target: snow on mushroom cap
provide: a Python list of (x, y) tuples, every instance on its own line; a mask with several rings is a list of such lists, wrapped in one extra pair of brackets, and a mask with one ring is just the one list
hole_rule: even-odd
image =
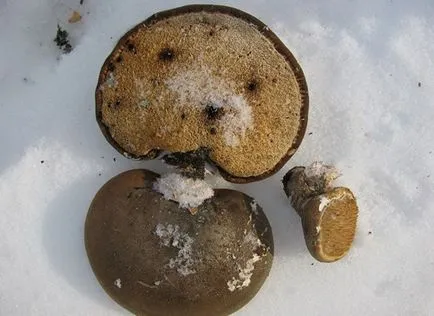
[(159, 237), (161, 241), (161, 245), (167, 247), (173, 247), (179, 249), (176, 258), (171, 258), (166, 266), (171, 269), (176, 269), (178, 273), (184, 276), (196, 273), (196, 270), (193, 269), (194, 264), (196, 261), (193, 257), (193, 246), (194, 240), (187, 233), (182, 231), (178, 225), (166, 224), (168, 225), (158, 224), (155, 229), (155, 234)]
[(200, 206), (205, 200), (210, 198), (215, 194), (212, 188), (208, 183), (203, 180), (188, 178), (176, 173), (173, 173), (164, 175), (157, 179), (154, 185), (154, 189), (164, 195), (164, 198), (178, 202), (182, 208), (192, 208)]
[(243, 247), (247, 247), (251, 248), (253, 252), (253, 257), (247, 260), (244, 266), (238, 265), (238, 276), (231, 279), (227, 283), (228, 290), (232, 292), (236, 290), (241, 290), (244, 288), (249, 286), (251, 282), (251, 277), (253, 276), (253, 272), (255, 268), (254, 264), (262, 259), (262, 257), (255, 253), (255, 250), (259, 248), (265, 246), (258, 237), (258, 236), (251, 231), (244, 237), (243, 243)]

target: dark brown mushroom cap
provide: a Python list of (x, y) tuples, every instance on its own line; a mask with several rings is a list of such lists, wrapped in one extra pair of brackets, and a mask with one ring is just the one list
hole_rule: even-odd
[[(296, 151), (303, 139), (307, 123), (308, 109), (308, 89), (302, 69), (290, 51), (267, 26), (251, 15), (230, 7), (211, 5), (191, 5), (154, 14), (124, 35), (109, 56), (102, 67), (96, 91), (96, 116), (101, 129), (106, 138), (119, 152), (128, 157), (138, 159), (155, 159), (161, 151), (174, 152), (194, 151), (202, 147), (210, 148), (208, 160), (216, 165), (225, 179), (232, 182), (243, 183), (260, 180), (272, 175), (280, 169)], [(190, 91), (198, 89), (199, 93)]]
[(273, 261), (273, 240), (271, 228), (263, 211), (251, 198), (240, 192), (229, 190), (215, 190), (215, 195), (200, 206), (196, 215), (191, 215), (188, 210), (179, 208), (176, 202), (166, 200), (158, 193), (153, 190), (153, 184), (159, 175), (146, 170), (133, 170), (118, 175), (105, 184), (96, 195), (90, 207), (85, 226), (85, 241), (87, 253), (93, 270), (102, 287), (116, 302), (137, 315), (227, 315), (242, 307), (254, 297), (268, 276)]

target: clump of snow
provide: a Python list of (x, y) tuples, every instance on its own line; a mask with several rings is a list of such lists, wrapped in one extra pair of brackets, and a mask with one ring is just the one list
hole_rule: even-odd
[(176, 173), (170, 173), (162, 176), (157, 179), (154, 184), (154, 189), (164, 195), (166, 199), (175, 201), (179, 203), (180, 207), (189, 208), (194, 208), (199, 206), (207, 199), (211, 198), (214, 194), (212, 187), (208, 183), (203, 180), (189, 178)]
[(166, 80), (167, 87), (178, 95), (178, 100), (177, 105), (182, 106), (190, 105), (198, 108), (202, 110), (209, 104), (216, 108), (224, 108), (224, 113), (223, 117), (219, 119), (218, 124), (223, 130), (223, 134), (227, 145), (231, 146), (235, 146), (239, 145), (240, 138), (243, 138), (247, 130), (253, 128), (253, 121), (252, 110), (249, 104), (242, 96), (235, 93), (233, 88), (229, 82), (213, 74), (210, 69), (205, 66), (196, 65), (194, 67), (179, 71), (176, 75)]
[(149, 100), (145, 99), (142, 99), (138, 102), (138, 106), (143, 109), (146, 109), (150, 104)]
[(258, 247), (263, 245), (260, 239), (251, 231), (249, 231), (249, 233), (245, 236), (243, 241), (245, 245), (246, 244), (249, 244), (253, 246), (253, 250), (256, 250)]
[(162, 246), (169, 247), (174, 247), (179, 249), (178, 253), (176, 258), (171, 258), (166, 266), (172, 269), (176, 269), (179, 274), (185, 276), (196, 273), (196, 272), (193, 268), (195, 261), (193, 258), (193, 251), (192, 247), (194, 240), (186, 233), (180, 231), (180, 227), (178, 225), (166, 224), (168, 225), (158, 224), (155, 229), (155, 233), (160, 239)]
[(101, 85), (101, 86), (102, 91), (105, 87), (113, 88), (117, 86), (118, 84), (118, 83), (112, 72), (110, 72), (105, 82)]
[(320, 201), (319, 208), (318, 206), (318, 211), (321, 212), (326, 208), (331, 201), (330, 199), (325, 196), (321, 196)]
[[(262, 257), (255, 253), (254, 253), (252, 258), (248, 259), (245, 266), (238, 265), (238, 278), (234, 277), (227, 282), (228, 290), (232, 292), (236, 290), (236, 289), (240, 290), (250, 285), (254, 269), (254, 264), (262, 259)], [(260, 247), (264, 246), (260, 239), (251, 231), (244, 237), (243, 244), (245, 246), (249, 246), (253, 252)]]
[(258, 208), (257, 210), (258, 205), (256, 201), (254, 200), (252, 200), (250, 204), (250, 206), (252, 210), (253, 213), (257, 215), (258, 215)]
[(115, 280), (114, 283), (115, 286), (120, 289), (122, 286), (121, 279), (119, 278)]
[(251, 281), (251, 278), (253, 274), (254, 267), (254, 263), (255, 263), (261, 260), (260, 256), (256, 254), (254, 254), (252, 258), (247, 261), (245, 267), (240, 267), (239, 265), (239, 271), (238, 278), (237, 280), (234, 276), (230, 281), (227, 282), (228, 289), (232, 292), (236, 290), (236, 289), (240, 290), (250, 285)]
[(317, 179), (324, 178), (331, 182), (340, 176), (340, 172), (333, 166), (324, 164), (323, 162), (316, 161), (311, 164), (305, 168), (305, 173), (308, 178)]

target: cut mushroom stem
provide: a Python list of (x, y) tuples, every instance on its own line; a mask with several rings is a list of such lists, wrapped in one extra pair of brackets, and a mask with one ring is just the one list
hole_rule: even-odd
[(201, 148), (195, 151), (183, 152), (179, 152), (168, 154), (162, 157), (164, 162), (168, 164), (176, 167), (184, 176), (195, 179), (204, 179), (206, 170), (205, 165), (208, 158), (209, 149), (205, 148)]
[(333, 262), (338, 260), (347, 254), (352, 244), (354, 238), (358, 213), (358, 209), (354, 195), (348, 188), (342, 187), (332, 187), (332, 182), (340, 175), (335, 168), (317, 162), (308, 167), (295, 167), (288, 172), (283, 179), (284, 190), (286, 194), (290, 199), (292, 205), (301, 218), (302, 222), (304, 235), (307, 247), (314, 258), (322, 262)]

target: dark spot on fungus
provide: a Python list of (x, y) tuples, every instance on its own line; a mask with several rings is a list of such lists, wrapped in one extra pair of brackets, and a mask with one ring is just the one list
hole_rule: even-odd
[(224, 109), (221, 107), (219, 107), (214, 104), (210, 103), (211, 104), (206, 105), (205, 109), (204, 109), (206, 116), (208, 120), (217, 120), (221, 118), (224, 114)]
[(309, 133), (308, 135), (312, 135), (314, 133), (310, 132)]
[(210, 30), (209, 35), (209, 36), (213, 36), (215, 33), (215, 31), (214, 30)]
[(40, 162), (41, 164), (45, 164), (43, 163), (46, 161), (42, 160)]
[(372, 231), (369, 231), (368, 234), (371, 235), (372, 235)]
[(171, 61), (174, 57), (174, 53), (172, 49), (168, 48), (164, 48), (164, 49), (160, 51), (159, 55), (159, 59), (165, 61)]
[(134, 44), (130, 42), (127, 42), (126, 44), (127, 48), (129, 51), (134, 53), (136, 52), (136, 48)]
[(113, 63), (111, 61), (108, 65), (108, 69), (111, 73), (112, 72), (115, 70), (115, 67)]
[(257, 88), (258, 84), (256, 80), (253, 80), (249, 82), (247, 86), (247, 89), (250, 91), (255, 91)]
[(421, 85), (421, 82), (418, 82), (418, 87), (421, 87), (422, 83)]
[(273, 83), (277, 83), (277, 79), (275, 78), (273, 78), (272, 81)]
[(186, 119), (186, 114), (184, 113), (181, 114), (181, 118), (182, 120)]
[(116, 162), (116, 158), (114, 157), (113, 156), (113, 161)]
[(211, 135), (216, 135), (217, 131), (215, 127), (212, 127), (209, 132), (210, 132)]
[(99, 173), (98, 172), (98, 176), (101, 176), (103, 174)]
[(80, 0), (80, 5), (83, 5), (84, 1), (85, 0)]
[(120, 55), (116, 58), (116, 62), (120, 63), (121, 62), (123, 61), (123, 57)]

